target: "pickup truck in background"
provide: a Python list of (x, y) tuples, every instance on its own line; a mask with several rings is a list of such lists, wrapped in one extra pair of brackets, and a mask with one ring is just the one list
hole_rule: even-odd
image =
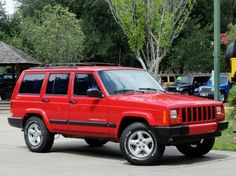
[[(221, 102), (225, 102), (227, 99), (230, 89), (231, 88), (233, 84), (230, 81), (230, 76), (227, 74), (221, 74), (220, 77), (220, 100)], [(210, 99), (214, 99), (214, 91), (212, 83), (212, 76), (208, 81), (206, 85), (200, 87), (194, 90), (195, 93), (194, 94), (199, 96), (202, 97), (208, 98)]]

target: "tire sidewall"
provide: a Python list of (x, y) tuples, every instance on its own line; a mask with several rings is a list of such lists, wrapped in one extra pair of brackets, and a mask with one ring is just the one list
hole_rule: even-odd
[[(29, 149), (30, 148), (32, 150), (36, 150), (40, 148), (42, 144), (44, 139), (44, 135), (43, 132), (42, 127), (38, 119), (34, 118), (29, 119), (26, 123), (26, 125), (24, 129), (24, 134), (25, 142)], [(41, 139), (40, 143), (36, 146), (33, 146), (30, 142), (28, 136), (28, 131), (29, 127), (33, 124), (37, 124), (40, 128), (42, 135), (41, 134)]]
[[(121, 149), (122, 153), (127, 160), (133, 164), (141, 165), (152, 164), (156, 159), (156, 161), (162, 156), (163, 152), (160, 152), (158, 142), (156, 133), (148, 127), (142, 124), (138, 123), (136, 123), (137, 127), (135, 127), (135, 125), (128, 127), (122, 134), (120, 144)], [(130, 151), (128, 146), (128, 142), (130, 138), (133, 133), (137, 132), (138, 131), (144, 131), (148, 133), (149, 133), (152, 138), (154, 143), (154, 147), (152, 152), (147, 156), (143, 158), (140, 158), (133, 155)]]

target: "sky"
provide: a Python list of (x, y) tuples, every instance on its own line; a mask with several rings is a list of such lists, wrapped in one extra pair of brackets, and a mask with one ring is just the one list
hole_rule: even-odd
[(6, 13), (10, 15), (14, 13), (15, 9), (15, 3), (17, 3), (13, 0), (5, 0), (6, 5), (5, 6)]

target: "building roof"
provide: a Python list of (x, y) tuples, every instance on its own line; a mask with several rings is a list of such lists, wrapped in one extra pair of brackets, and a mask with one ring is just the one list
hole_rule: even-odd
[(22, 51), (21, 50), (9, 45), (5, 43), (0, 41), (0, 65), (9, 65), (24, 64), (35, 65), (40, 64), (40, 62), (34, 58)]

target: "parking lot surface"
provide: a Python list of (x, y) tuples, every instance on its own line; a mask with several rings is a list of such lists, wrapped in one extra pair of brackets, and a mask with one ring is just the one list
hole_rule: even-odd
[(185, 176), (199, 176), (232, 176), (236, 174), (236, 152), (212, 151), (204, 157), (196, 159), (187, 158), (182, 155), (173, 147), (167, 147), (161, 162), (153, 166), (135, 166), (131, 165), (120, 155), (119, 144), (110, 142), (103, 147), (97, 148), (91, 148), (82, 139), (67, 139), (61, 136), (56, 140), (50, 153), (32, 153), (26, 148), (21, 130), (16, 128), (10, 127), (7, 122), (7, 117), (11, 115), (6, 111), (0, 111), (0, 176), (64, 176), (155, 176)]

